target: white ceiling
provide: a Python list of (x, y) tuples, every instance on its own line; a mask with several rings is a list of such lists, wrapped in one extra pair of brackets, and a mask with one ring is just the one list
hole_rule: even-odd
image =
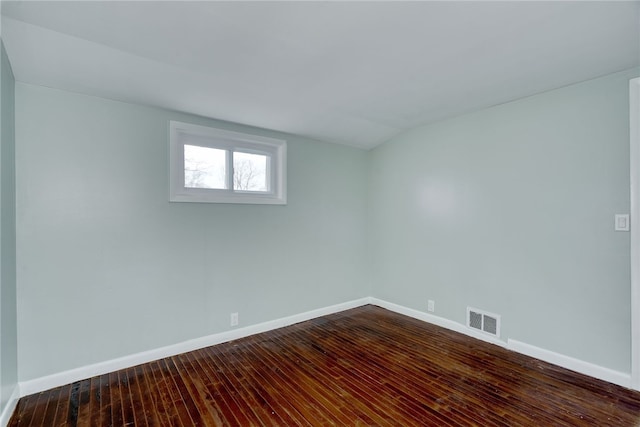
[(2, 1), (2, 36), (17, 80), (25, 82), (196, 114), (365, 148), (374, 147), (408, 128), (640, 65), (640, 2), (218, 2), (116, 1), (112, 2)]

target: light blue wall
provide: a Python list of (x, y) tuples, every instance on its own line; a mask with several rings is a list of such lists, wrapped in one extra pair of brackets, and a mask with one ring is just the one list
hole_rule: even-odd
[(639, 73), (633, 69), (411, 130), (372, 151), (369, 188), (371, 280), (374, 296), (426, 312), (428, 299), (436, 300), (436, 315), (464, 324), (467, 305), (502, 315), (503, 336), (617, 370), (630, 373), (630, 312), (629, 233), (613, 231), (614, 213), (629, 213), (629, 136), (628, 81)]
[(16, 235), (15, 228), (16, 220), (15, 209), (16, 205), (15, 174), (14, 91), (15, 83), (11, 68), (3, 44), (0, 43), (0, 136), (1, 140), (0, 151), (0, 303), (0, 413), (4, 409), (17, 384), (17, 334), (16, 311)]
[(230, 312), (240, 312), (240, 326), (259, 323), (359, 298), (369, 293), (365, 280), (366, 152), (334, 144), (322, 143), (265, 131), (256, 131), (261, 134), (288, 140), (288, 202), (286, 206), (168, 203), (168, 119), (252, 132), (249, 128), (156, 109), (18, 83), (16, 89), (17, 186), (19, 377), (22, 381), (227, 330)]
[(20, 83), (16, 84), (16, 126), (19, 379), (23, 381), (229, 329), (229, 312), (240, 312), (240, 327), (370, 295), (426, 312), (427, 298), (436, 300), (436, 315), (464, 324), (467, 304), (503, 315), (503, 336), (623, 372), (630, 372), (629, 234), (613, 231), (613, 214), (629, 212), (628, 80), (640, 73), (633, 69), (412, 130), (369, 152), (265, 131), (258, 134), (288, 139), (288, 206), (268, 206), (168, 203), (167, 182), (167, 121), (171, 119), (246, 131), (247, 127)]

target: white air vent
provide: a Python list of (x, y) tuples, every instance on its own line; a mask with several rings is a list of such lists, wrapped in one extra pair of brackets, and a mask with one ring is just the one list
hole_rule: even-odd
[(500, 336), (500, 316), (498, 315), (473, 308), (467, 306), (467, 327), (498, 337)]

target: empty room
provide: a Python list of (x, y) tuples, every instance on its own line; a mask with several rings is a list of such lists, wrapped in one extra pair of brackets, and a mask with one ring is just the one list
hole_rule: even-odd
[(0, 1), (0, 426), (640, 426), (640, 167), (640, 1), (427, 1), (421, 2), (7, 1)]

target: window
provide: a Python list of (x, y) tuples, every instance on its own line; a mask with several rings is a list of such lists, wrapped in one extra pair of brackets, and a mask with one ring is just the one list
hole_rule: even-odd
[(171, 121), (170, 128), (170, 201), (177, 202), (243, 203), (258, 204), (286, 204), (286, 142), (282, 140)]

